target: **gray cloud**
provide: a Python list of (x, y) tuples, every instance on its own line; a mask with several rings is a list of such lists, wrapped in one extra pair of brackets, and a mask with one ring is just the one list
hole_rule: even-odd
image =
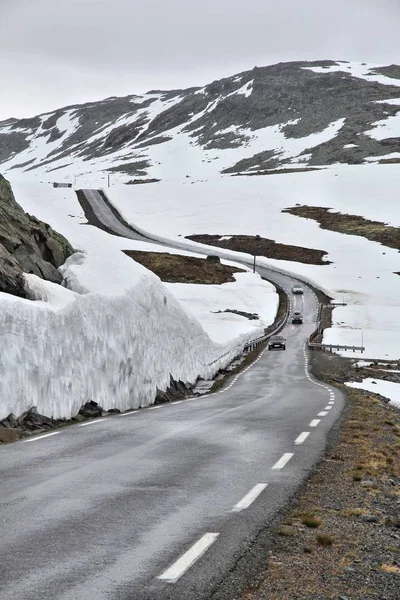
[(0, 118), (15, 116), (28, 116), (73, 103), (144, 91), (154, 87), (163, 89), (201, 85), (215, 79), (257, 66), (289, 60), (343, 59), (387, 64), (400, 61), (400, 5), (392, 0), (279, 0), (245, 0), (109, 0), (34, 0), (1, 0), (0, 47), (0, 67), (2, 75)]

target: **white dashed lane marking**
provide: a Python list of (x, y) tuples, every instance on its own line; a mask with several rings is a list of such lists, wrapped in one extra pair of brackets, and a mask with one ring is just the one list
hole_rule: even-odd
[(326, 411), (320, 411), (317, 415), (318, 417), (322, 417), (327, 415), (329, 413)]
[(139, 413), (139, 411), (135, 410), (137, 411), (132, 411), (128, 412), (118, 415), (120, 417), (125, 417), (135, 415)]
[(28, 439), (23, 440), (22, 439), (23, 443), (28, 443), (38, 441), (42, 439), (57, 435), (61, 432), (53, 432), (47, 434), (38, 436)]
[(311, 427), (315, 427), (320, 423), (320, 419), (314, 419), (310, 422), (309, 426)]
[(294, 443), (297, 444), (302, 444), (307, 438), (310, 434), (310, 432), (302, 432), (296, 439)]
[(275, 464), (272, 468), (274, 470), (282, 469), (289, 461), (292, 457), (293, 457), (294, 453), (285, 453)]
[(243, 510), (248, 508), (263, 491), (267, 487), (268, 483), (259, 483), (252, 488), (233, 508), (231, 512), (239, 512)]
[(103, 422), (104, 421), (108, 419), (104, 418), (100, 418), (102, 419), (98, 419), (84, 423), (78, 425), (78, 427), (85, 427), (96, 424)]
[(174, 583), (179, 580), (182, 575), (199, 559), (216, 540), (220, 533), (206, 533), (184, 554), (163, 573), (157, 578), (166, 581), (170, 583)]

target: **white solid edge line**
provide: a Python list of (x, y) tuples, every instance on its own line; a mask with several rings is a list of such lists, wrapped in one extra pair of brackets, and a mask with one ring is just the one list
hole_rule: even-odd
[(174, 583), (200, 558), (215, 541), (219, 535), (219, 533), (206, 533), (184, 554), (163, 573), (158, 578), (158, 579)]
[(285, 453), (275, 464), (275, 465), (271, 468), (275, 470), (278, 469), (282, 469), (289, 461), (292, 457), (293, 457), (294, 453)]
[(152, 410), (162, 408), (163, 406), (164, 405), (160, 405), (158, 406), (154, 406), (148, 407), (148, 410)]
[(88, 426), (102, 422), (106, 420), (106, 418), (102, 418), (94, 420), (85, 423), (79, 424), (78, 427), (84, 427)]
[(319, 417), (326, 416), (328, 414), (327, 411), (321, 411), (316, 415)]
[(296, 444), (300, 444), (304, 442), (310, 434), (310, 432), (302, 432), (296, 439), (294, 443)]
[(57, 431), (59, 432), (54, 432), (38, 436), (33, 437), (29, 439), (25, 439), (21, 441), (23, 441), (23, 443), (27, 443), (37, 441), (41, 439), (50, 437), (51, 436), (57, 435), (61, 432)]
[(249, 507), (268, 485), (267, 483), (259, 483), (254, 486), (233, 508), (230, 512), (239, 512)]
[(310, 422), (309, 426), (311, 427), (315, 427), (320, 423), (320, 419), (314, 419)]

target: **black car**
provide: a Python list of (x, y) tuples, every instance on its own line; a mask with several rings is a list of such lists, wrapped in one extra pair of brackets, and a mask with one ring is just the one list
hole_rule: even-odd
[(294, 311), (292, 315), (292, 319), (291, 320), (292, 324), (302, 324), (303, 322), (303, 317), (300, 311)]
[(304, 291), (303, 287), (299, 284), (294, 284), (292, 287), (292, 293), (295, 294), (303, 294), (304, 292)]
[(280, 349), (285, 350), (286, 348), (285, 339), (283, 336), (275, 335), (276, 336), (271, 336), (271, 337), (268, 342), (268, 350), (276, 349)]

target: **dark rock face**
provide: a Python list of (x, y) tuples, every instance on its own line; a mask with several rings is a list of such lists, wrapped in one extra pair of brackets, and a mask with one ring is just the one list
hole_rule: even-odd
[(0, 291), (16, 295), (22, 297), (26, 297), (23, 281), (23, 273), (33, 273), (41, 278), (57, 283), (61, 283), (62, 277), (58, 269), (74, 251), (67, 240), (48, 225), (25, 213), (15, 200), (10, 184), (0, 174)]
[(0, 443), (8, 443), (17, 440), (23, 436), (31, 435), (37, 433), (43, 433), (61, 425), (65, 424), (65, 421), (53, 419), (40, 415), (35, 407), (34, 407), (17, 418), (12, 413), (4, 420), (0, 422)]
[[(179, 128), (206, 152), (248, 146), (253, 132), (271, 126), (278, 126), (286, 138), (303, 138), (322, 131), (335, 121), (344, 120), (338, 135), (323, 143), (310, 139), (310, 147), (299, 153), (297, 158), (310, 165), (324, 165), (339, 162), (353, 164), (362, 163), (366, 157), (381, 156), (400, 151), (400, 138), (375, 140), (366, 133), (378, 122), (396, 114), (400, 107), (383, 101), (400, 97), (400, 66), (392, 65), (368, 71), (369, 75), (378, 74), (387, 76), (389, 85), (353, 76), (344, 63), (339, 71), (315, 72), (308, 68), (338, 66), (334, 61), (282, 63), (266, 67), (260, 67), (214, 82), (202, 88), (152, 92), (142, 96), (113, 97), (102, 101), (60, 109), (48, 117), (19, 120), (11, 119), (0, 124), (0, 165), (29, 146), (29, 137), (49, 137), (48, 141), (61, 141), (46, 157), (36, 162), (24, 161), (9, 168), (28, 171), (46, 166), (50, 169), (55, 161), (71, 162), (71, 147), (75, 156), (87, 160), (109, 155), (112, 169), (135, 175), (146, 177), (151, 161), (152, 145), (167, 143)], [(226, 169), (227, 173), (253, 171), (257, 169), (273, 169), (289, 163), (281, 149), (267, 146), (263, 151), (245, 158), (238, 155)], [(68, 111), (76, 126), (67, 137), (58, 129), (57, 122)], [(124, 164), (119, 160), (117, 165), (111, 161), (112, 154), (127, 146), (131, 151)], [(151, 117), (147, 110), (156, 106), (159, 101), (164, 106)]]
[(80, 409), (79, 413), (82, 417), (89, 418), (94, 418), (102, 416), (103, 412), (103, 409), (94, 401), (89, 401)]
[(186, 398), (189, 394), (191, 386), (186, 384), (181, 381), (175, 381), (171, 376), (170, 381), (170, 386), (165, 391), (157, 390), (157, 394), (154, 403), (156, 405), (164, 403), (167, 403)]

